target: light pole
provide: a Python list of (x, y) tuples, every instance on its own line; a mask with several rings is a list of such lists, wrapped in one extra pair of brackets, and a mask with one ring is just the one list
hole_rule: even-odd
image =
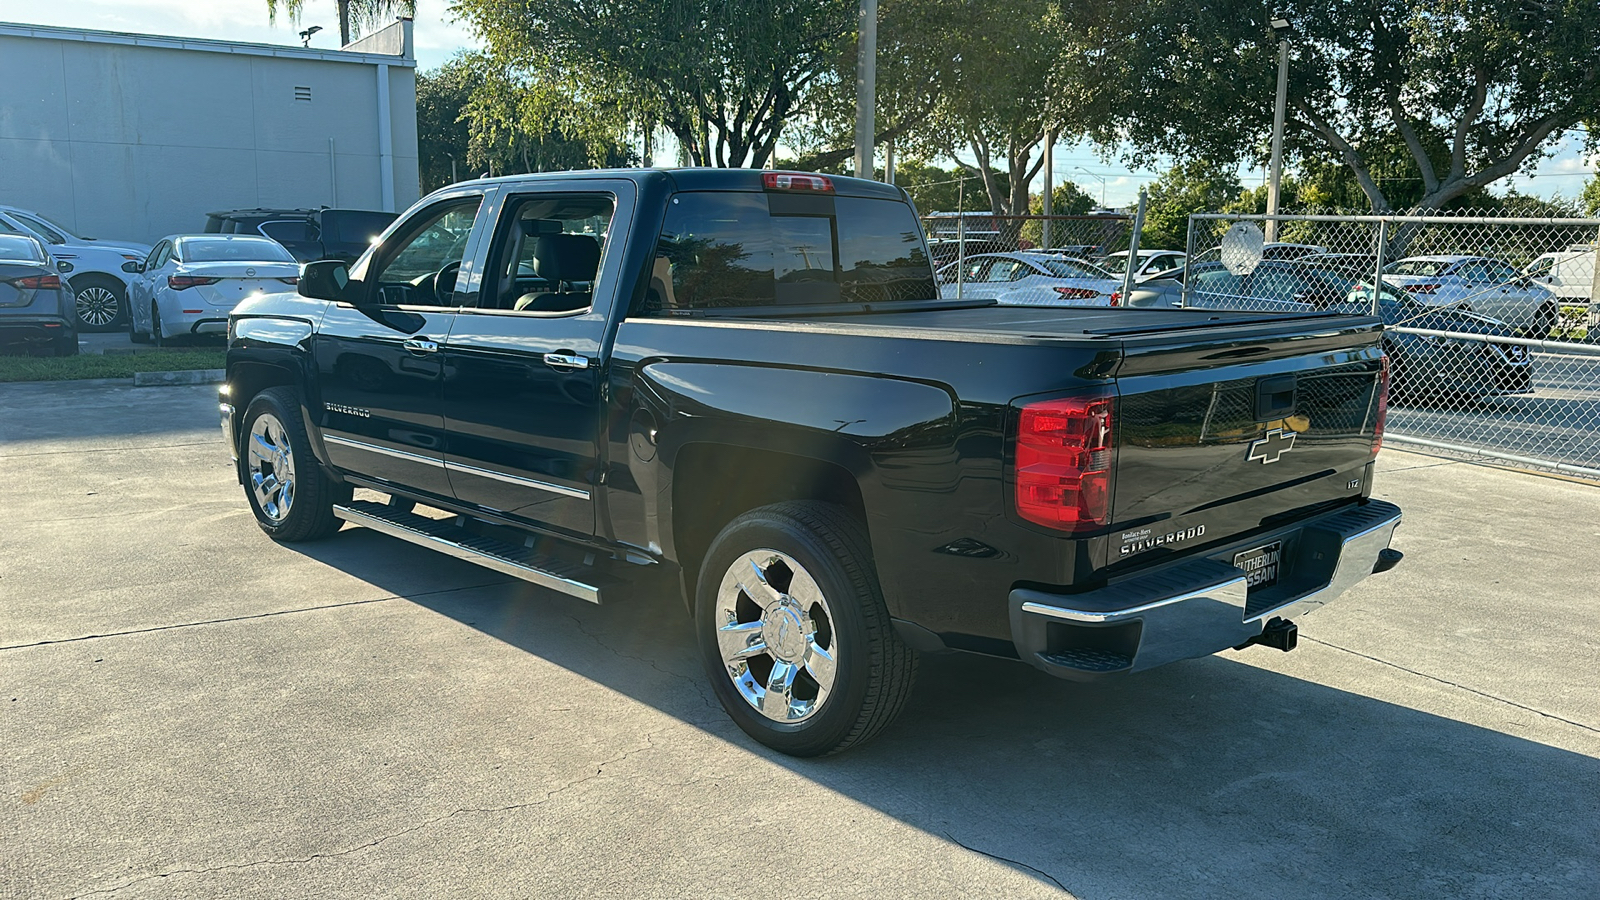
[(1094, 173), (1081, 166), (1075, 166), (1073, 170), (1082, 172), (1097, 180), (1101, 186), (1101, 209), (1106, 207), (1105, 193), (1107, 180), (1105, 178)]
[(878, 5), (877, 0), (861, 0), (859, 28), (854, 173), (857, 177), (871, 179), (873, 175), (873, 147), (875, 122), (876, 38)]
[(1268, 188), (1265, 238), (1268, 242), (1277, 241), (1278, 223), (1273, 217), (1278, 214), (1282, 169), (1283, 134), (1285, 125), (1288, 77), (1290, 22), (1281, 16), (1275, 16), (1270, 21), (1271, 28), (1278, 39), (1279, 60)]
[(453, 153), (447, 153), (446, 155), (451, 159), (451, 184), (457, 183), (456, 166), (456, 158)]

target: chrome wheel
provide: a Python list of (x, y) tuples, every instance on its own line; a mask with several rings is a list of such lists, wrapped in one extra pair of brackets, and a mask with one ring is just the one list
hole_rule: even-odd
[(250, 487), (261, 513), (273, 523), (281, 523), (289, 514), (294, 501), (294, 462), (289, 437), (280, 421), (272, 413), (262, 413), (253, 422), (248, 444), (247, 461)]
[(111, 324), (118, 317), (120, 306), (118, 299), (112, 291), (102, 286), (94, 285), (81, 289), (76, 293), (75, 304), (80, 321), (90, 326), (103, 327)]
[(745, 701), (762, 716), (779, 723), (794, 724), (812, 717), (825, 703), (835, 684), (837, 651), (832, 612), (815, 579), (794, 558), (775, 550), (761, 549), (742, 554), (726, 571), (717, 590), (715, 614), (716, 639), (726, 674)]

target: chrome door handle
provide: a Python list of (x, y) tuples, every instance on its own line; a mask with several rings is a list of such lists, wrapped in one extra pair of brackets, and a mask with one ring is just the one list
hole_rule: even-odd
[(542, 360), (549, 366), (556, 368), (587, 369), (589, 365), (589, 359), (581, 355), (565, 353), (545, 353)]
[(435, 341), (422, 339), (407, 339), (402, 346), (408, 351), (419, 353), (433, 353), (438, 351), (438, 345)]

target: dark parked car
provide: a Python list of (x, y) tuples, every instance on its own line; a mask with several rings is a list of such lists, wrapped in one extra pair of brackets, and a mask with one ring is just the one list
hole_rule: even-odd
[[(1393, 326), (1455, 334), (1517, 339), (1517, 330), (1502, 322), (1464, 310), (1426, 305), (1396, 286), (1385, 283), (1376, 311), (1387, 327), (1382, 343), (1390, 356), (1392, 395), (1396, 404), (1432, 399), (1475, 398), (1532, 392), (1532, 359), (1525, 346), (1509, 342), (1395, 332)], [(1175, 306), (1181, 296), (1185, 276), (1195, 281), (1187, 303), (1194, 308), (1294, 313), (1321, 311), (1361, 314), (1371, 312), (1371, 280), (1362, 281), (1341, 268), (1313, 266), (1304, 261), (1263, 263), (1248, 275), (1235, 275), (1216, 262), (1201, 263), (1175, 275), (1146, 282), (1133, 291), (1134, 306)]]
[(210, 233), (256, 234), (273, 239), (285, 247), (300, 262), (329, 259), (352, 262), (368, 248), (396, 217), (397, 213), (322, 207), (317, 209), (242, 209), (209, 213), (204, 231)]
[[(1369, 316), (996, 306), (991, 300), (940, 300), (926, 244), (906, 193), (891, 184), (814, 174), (730, 169), (620, 170), (517, 176), (455, 184), (421, 200), (352, 266), (322, 261), (303, 266), (296, 293), (258, 294), (233, 310), (221, 417), (246, 501), (264, 532), (280, 542), (327, 537), (347, 521), (594, 603), (636, 586), (638, 599), (682, 603), (692, 617), (710, 689), (740, 728), (769, 747), (800, 756), (838, 751), (877, 734), (905, 703), (921, 652), (966, 651), (1019, 660), (1058, 677), (1096, 681), (1251, 644), (1292, 650), (1299, 617), (1400, 559), (1388, 544), (1402, 512), (1371, 494), (1388, 393), (1380, 322)], [(388, 495), (388, 503), (352, 496), (356, 486)]]
[(78, 351), (77, 317), (72, 288), (60, 272), (65, 266), (52, 258), (38, 239), (28, 235), (0, 234), (0, 345), (42, 351), (59, 356), (75, 355)]

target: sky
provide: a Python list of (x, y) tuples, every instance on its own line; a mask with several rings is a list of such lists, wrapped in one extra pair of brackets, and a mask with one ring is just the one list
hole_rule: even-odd
[[(299, 43), (298, 30), (311, 25), (321, 25), (325, 30), (313, 37), (311, 46), (332, 49), (338, 45), (336, 5), (330, 0), (305, 0), (305, 12), (297, 27), (281, 16), (275, 26), (268, 22), (265, 0), (0, 0), (0, 21), (292, 45)], [(1107, 162), (1092, 146), (1062, 144), (1055, 152), (1056, 181), (1073, 180), (1092, 196), (1114, 207), (1133, 204), (1138, 191), (1159, 176), (1159, 170), (1135, 170), (1115, 161)], [(1558, 143), (1555, 155), (1539, 163), (1532, 177), (1518, 174), (1512, 182), (1520, 192), (1548, 198), (1556, 194), (1575, 198), (1588, 176), (1600, 169), (1600, 155), (1582, 155), (1583, 134), (1571, 131)], [(419, 67), (436, 68), (456, 52), (476, 45), (472, 30), (450, 18), (448, 0), (419, 0), (414, 31)], [(1260, 185), (1262, 176), (1259, 172), (1241, 172), (1247, 188)], [(1492, 190), (1502, 193), (1509, 183), (1501, 180)]]

